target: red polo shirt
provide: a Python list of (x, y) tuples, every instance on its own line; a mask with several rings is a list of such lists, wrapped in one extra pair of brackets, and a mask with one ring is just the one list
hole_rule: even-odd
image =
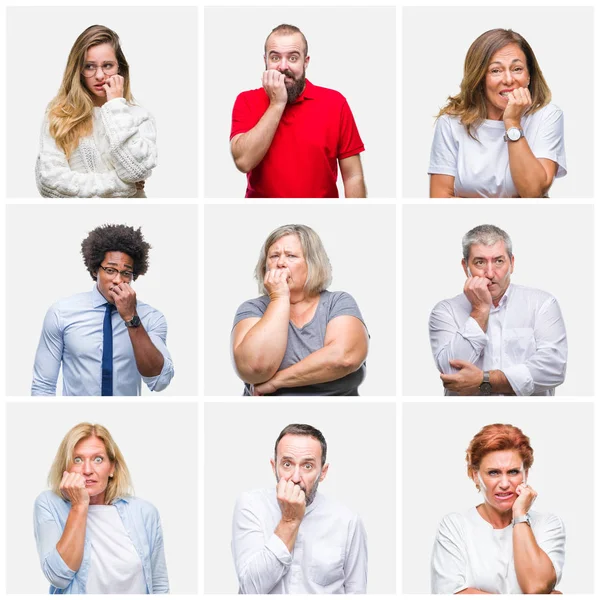
[[(316, 198), (332, 198), (339, 197), (336, 184), (338, 169), (337, 161), (364, 152), (364, 145), (359, 134), (350, 108), (345, 98), (336, 91), (312, 85), (307, 79), (304, 92), (293, 104), (286, 106), (269, 149), (261, 162), (247, 174), (247, 186), (246, 197)], [(269, 105), (269, 100), (264, 88), (241, 93), (237, 98), (233, 110), (230, 140), (237, 135), (249, 131), (257, 124)]]

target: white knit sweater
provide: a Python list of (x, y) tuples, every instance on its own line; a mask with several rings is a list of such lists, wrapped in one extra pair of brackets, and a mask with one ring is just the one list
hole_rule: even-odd
[(36, 164), (36, 182), (41, 196), (53, 198), (74, 197), (88, 198), (97, 197), (145, 197), (143, 191), (138, 192), (135, 183), (148, 179), (157, 162), (156, 135), (154, 119), (146, 110), (139, 106), (130, 104), (122, 97), (107, 101), (101, 108), (94, 108), (92, 135), (80, 139), (79, 145), (68, 160), (49, 132), (49, 124), (46, 116), (42, 129), (39, 153)]

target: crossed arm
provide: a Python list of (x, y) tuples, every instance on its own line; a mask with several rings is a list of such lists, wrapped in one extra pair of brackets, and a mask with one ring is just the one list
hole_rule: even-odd
[(234, 361), (238, 374), (242, 380), (255, 385), (255, 394), (260, 395), (272, 393), (281, 388), (296, 387), (333, 381), (357, 370), (363, 363), (366, 357), (368, 348), (368, 337), (363, 323), (357, 317), (342, 315), (334, 318), (327, 324), (324, 346), (288, 368), (279, 370), (287, 345), (287, 335), (289, 319), (289, 304), (287, 310), (277, 300), (270, 302), (262, 318), (249, 318), (239, 322), (234, 329), (232, 342)]

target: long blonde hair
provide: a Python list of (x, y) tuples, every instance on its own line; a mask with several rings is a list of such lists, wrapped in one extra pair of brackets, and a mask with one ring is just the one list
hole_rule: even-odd
[(65, 154), (68, 159), (78, 145), (80, 138), (90, 134), (92, 129), (92, 118), (94, 105), (91, 94), (84, 85), (82, 71), (86, 58), (87, 50), (91, 47), (107, 43), (113, 47), (119, 67), (118, 73), (124, 78), (124, 98), (129, 102), (133, 101), (130, 88), (129, 66), (121, 49), (118, 35), (109, 28), (99, 25), (93, 25), (80, 34), (70, 51), (61, 86), (57, 95), (50, 104), (48, 110), (49, 130), (57, 145)]
[(449, 97), (446, 104), (440, 111), (437, 118), (445, 114), (459, 117), (469, 136), (476, 139), (473, 131), (487, 118), (487, 110), (485, 90), (485, 82), (486, 74), (490, 60), (495, 53), (509, 44), (514, 43), (518, 45), (525, 55), (530, 78), (529, 88), (532, 99), (532, 105), (526, 114), (532, 114), (546, 105), (551, 101), (551, 93), (532, 49), (524, 37), (510, 29), (493, 29), (482, 34), (471, 45), (466, 56), (464, 66), (464, 73), (459, 94)]
[(68, 471), (73, 466), (73, 457), (75, 446), (82, 440), (92, 437), (98, 437), (104, 444), (108, 458), (114, 467), (113, 477), (109, 478), (107, 487), (105, 491), (105, 504), (111, 504), (114, 499), (132, 495), (133, 491), (130, 474), (121, 451), (106, 428), (101, 425), (83, 422), (76, 425), (66, 434), (60, 445), (50, 470), (48, 478), (48, 484), (54, 493), (61, 497), (60, 485), (64, 471)]

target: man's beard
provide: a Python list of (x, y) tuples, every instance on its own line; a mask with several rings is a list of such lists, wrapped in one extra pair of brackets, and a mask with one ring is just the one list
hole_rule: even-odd
[(296, 101), (303, 91), (306, 83), (305, 72), (305, 69), (300, 77), (296, 79), (291, 71), (288, 70), (281, 72), (285, 75), (293, 79), (293, 82), (285, 82), (288, 98), (287, 103), (290, 104), (294, 103)]
[[(305, 503), (308, 507), (313, 501), (316, 495), (319, 483), (321, 473), (320, 472), (310, 492), (311, 493), (306, 494), (306, 490), (300, 486), (305, 493)], [(279, 483), (280, 479), (279, 475), (276, 473), (276, 482)]]

